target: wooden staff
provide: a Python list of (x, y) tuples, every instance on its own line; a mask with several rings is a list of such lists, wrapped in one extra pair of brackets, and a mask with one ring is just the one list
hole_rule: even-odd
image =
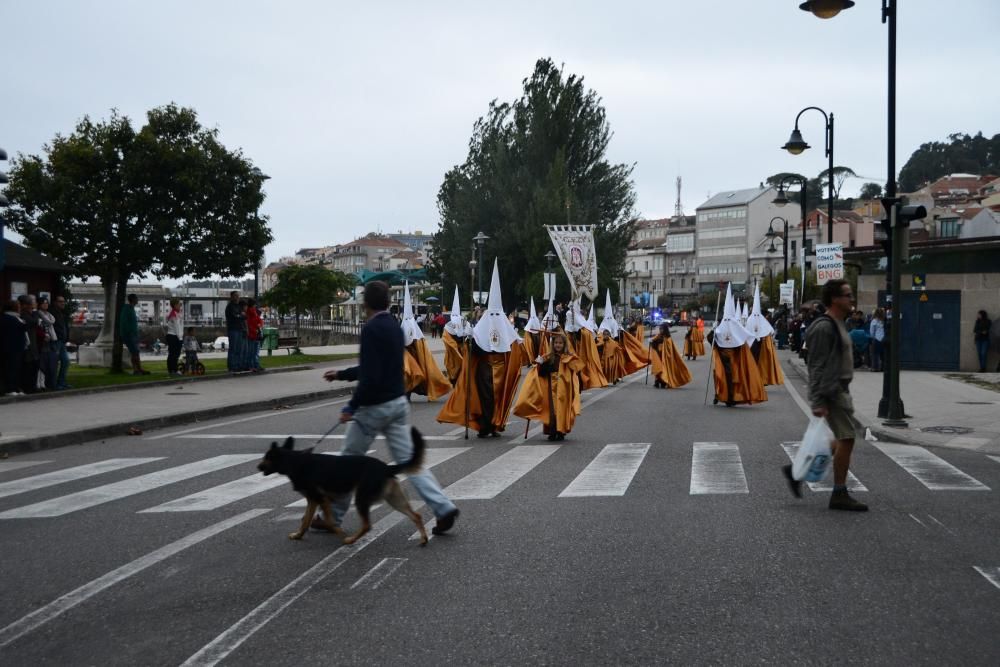
[(466, 336), (466, 355), (465, 359), (466, 371), (466, 386), (465, 409), (465, 433), (464, 437), (467, 441), (469, 437), (470, 402), (471, 396), (470, 379), (472, 358), (471, 355), (471, 336)]
[(718, 320), (719, 306), (721, 299), (721, 290), (720, 290), (717, 297), (717, 306), (715, 314), (715, 324), (713, 328), (713, 334), (708, 353), (710, 357), (710, 364), (705, 396), (704, 405), (707, 405), (707, 400), (709, 387), (714, 380), (713, 370), (714, 368), (714, 356), (713, 352), (714, 348), (714, 343), (717, 337), (714, 333), (718, 326)]
[(651, 345), (652, 339), (650, 339), (650, 342), (647, 347), (647, 356), (648, 362), (646, 366), (646, 372), (644, 384), (648, 385), (648, 379), (649, 371), (651, 364), (652, 355), (651, 354)]

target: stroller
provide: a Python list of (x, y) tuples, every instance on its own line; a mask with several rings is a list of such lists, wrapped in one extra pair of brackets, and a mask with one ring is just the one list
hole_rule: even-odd
[(200, 376), (205, 374), (206, 370), (204, 364), (199, 361), (198, 356), (198, 343), (192, 334), (184, 337), (183, 345), (184, 359), (180, 367), (180, 372), (185, 375), (195, 375)]

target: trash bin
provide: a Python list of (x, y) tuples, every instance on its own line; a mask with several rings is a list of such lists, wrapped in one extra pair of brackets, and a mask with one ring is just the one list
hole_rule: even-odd
[(263, 327), (262, 331), (263, 333), (263, 347), (267, 350), (268, 356), (272, 356), (272, 351), (278, 347), (278, 329), (275, 327)]

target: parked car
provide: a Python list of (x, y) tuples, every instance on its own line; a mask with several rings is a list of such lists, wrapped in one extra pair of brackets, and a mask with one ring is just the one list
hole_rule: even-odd
[(215, 339), (215, 341), (209, 345), (209, 349), (213, 351), (226, 351), (229, 345), (229, 341), (227, 336), (220, 336)]

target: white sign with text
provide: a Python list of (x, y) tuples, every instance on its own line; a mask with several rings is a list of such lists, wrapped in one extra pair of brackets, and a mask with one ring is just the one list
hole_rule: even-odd
[(842, 244), (838, 243), (829, 243), (827, 244), (816, 244), (816, 257), (817, 285), (823, 285), (833, 279), (844, 279), (844, 257)]

